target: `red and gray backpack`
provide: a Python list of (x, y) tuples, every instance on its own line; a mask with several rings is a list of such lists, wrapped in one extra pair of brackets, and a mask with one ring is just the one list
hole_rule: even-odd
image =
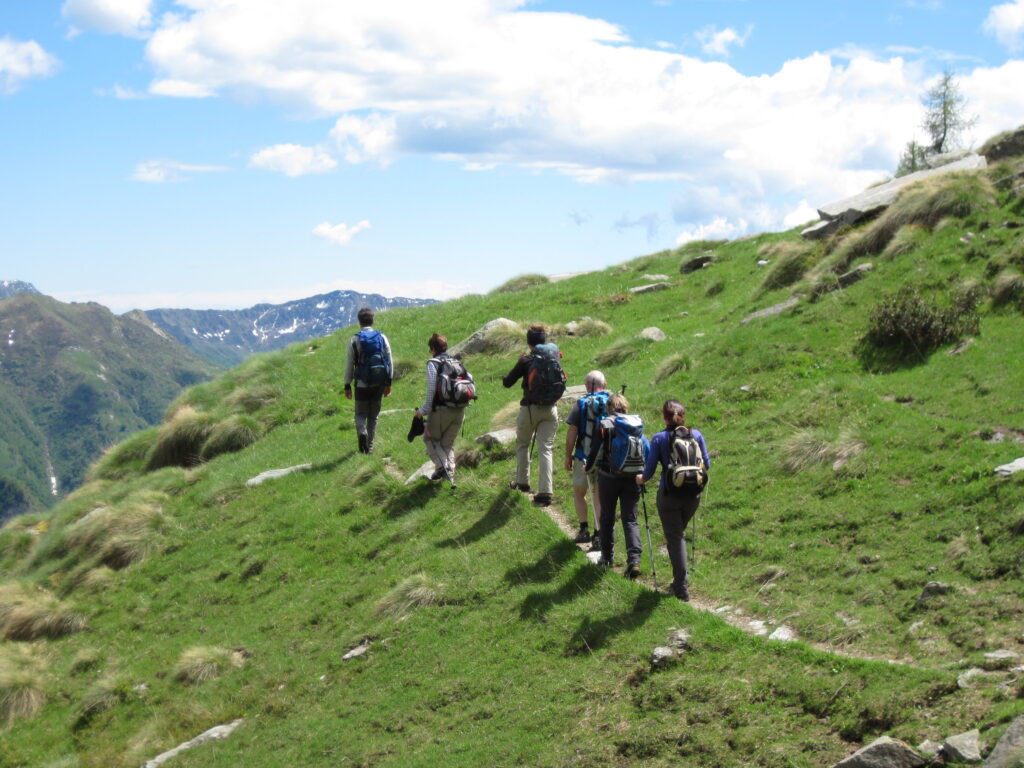
[(466, 369), (462, 362), (457, 359), (445, 355), (437, 358), (438, 366), (435, 395), (435, 404), (439, 404), (452, 407), (464, 407), (477, 397), (473, 376)]

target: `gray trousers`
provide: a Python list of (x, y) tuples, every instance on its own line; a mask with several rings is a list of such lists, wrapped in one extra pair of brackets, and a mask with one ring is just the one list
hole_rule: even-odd
[(602, 557), (608, 563), (613, 561), (614, 547), (616, 506), (620, 506), (620, 516), (624, 532), (627, 561), (627, 565), (639, 565), (642, 552), (640, 531), (637, 519), (637, 509), (640, 493), (634, 474), (616, 476), (599, 470), (598, 477), (598, 488), (600, 503), (600, 528), (599, 532)]
[(672, 591), (677, 594), (682, 590), (689, 588), (688, 575), (688, 561), (684, 533), (687, 526), (697, 510), (701, 499), (700, 495), (692, 496), (667, 494), (659, 487), (656, 503), (661, 520), (673, 573)]
[(369, 399), (361, 399), (355, 398), (354, 417), (355, 425), (358, 434), (366, 436), (368, 449), (372, 449), (374, 441), (381, 405), (381, 398)]
[(551, 494), (553, 487), (553, 447), (558, 425), (557, 406), (527, 405), (521, 407), (517, 420), (517, 459), (516, 482), (525, 486), (529, 486), (530, 468), (530, 446), (535, 434), (537, 445), (539, 464), (538, 493)]
[(436, 468), (444, 471), (450, 480), (454, 480), (455, 470), (454, 444), (461, 428), (465, 417), (465, 408), (442, 406), (431, 412), (425, 424), (426, 430), (423, 437), (425, 448), (428, 456), (433, 462)]

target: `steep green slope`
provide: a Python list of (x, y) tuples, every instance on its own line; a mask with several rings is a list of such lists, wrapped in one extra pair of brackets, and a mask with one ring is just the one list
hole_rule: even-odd
[[(8, 765), (136, 765), (218, 723), (245, 718), (230, 739), (176, 756), (174, 765), (556, 766), (827, 766), (881, 733), (918, 743), (978, 727), (989, 745), (1024, 707), (1020, 677), (997, 670), (960, 688), (956, 678), (972, 667), (999, 667), (987, 651), (1023, 651), (1024, 473), (1000, 478), (992, 469), (1024, 454), (1022, 304), (1000, 292), (1000, 281), (1024, 262), (1020, 195), (1010, 186), (988, 186), (1004, 169), (961, 177), (971, 203), (867, 248), (885, 219), (810, 247), (792, 233), (689, 246), (562, 282), (381, 315), (396, 354), (417, 373), (398, 380), (382, 421), (377, 455), (357, 455), (349, 402), (338, 393), (346, 332), (256, 359), (180, 396), (165, 425), (128, 440), (93, 468), (88, 483), (46, 518), (17, 519), (0, 532), (0, 564), (8, 578), (33, 587), (0, 586), (0, 686), (27, 701), (1, 744)], [(697, 522), (693, 592), (704, 603), (794, 629), (804, 642), (782, 643), (747, 636), (721, 620), (590, 564), (543, 513), (506, 487), (515, 463), (508, 449), (477, 450), (471, 438), (514, 418), (516, 394), (499, 386), (516, 353), (496, 350), (465, 359), (481, 387), (461, 439), (459, 489), (402, 481), (424, 461), (422, 445), (404, 440), (411, 410), (420, 400), (427, 337), (436, 329), (459, 341), (496, 316), (563, 326), (586, 315), (609, 324), (609, 334), (557, 337), (574, 382), (599, 365), (652, 425), (665, 397), (681, 397), (715, 453), (712, 480)], [(690, 650), (663, 669), (652, 669), (647, 657), (677, 627), (690, 632)], [(870, 260), (874, 269), (855, 285), (811, 297), (838, 274)], [(253, 487), (245, 483), (263, 470), (309, 463), (310, 469)], [(782, 313), (743, 322), (749, 314), (787, 299), (794, 289), (804, 297)], [(668, 289), (641, 295), (627, 290), (667, 274)], [(556, 506), (572, 510), (567, 475), (556, 480)], [(895, 339), (885, 340), (892, 306), (907, 308)], [(637, 332), (654, 324), (667, 333), (667, 342), (638, 342)], [(955, 331), (931, 349), (919, 327)], [(949, 588), (928, 602), (918, 598), (932, 580)], [(698, 255), (712, 258), (703, 270), (679, 272)], [(774, 272), (790, 257), (801, 262), (787, 279)], [(662, 581), (669, 565), (661, 549), (654, 555)], [(366, 654), (344, 661), (343, 654), (368, 641)]]
[[(218, 368), (131, 318), (119, 318), (97, 304), (65, 304), (45, 296), (24, 294), (0, 302), (0, 326), (5, 330), (0, 355), (0, 397), (11, 406), (0, 419), (0, 426), (7, 449), (0, 458), (0, 478), (24, 489), (31, 505), (38, 509), (54, 504), (51, 475), (61, 495), (79, 484), (88, 466), (108, 447), (139, 429), (158, 423), (168, 402), (184, 387), (210, 378)], [(17, 508), (0, 507), (0, 519)]]

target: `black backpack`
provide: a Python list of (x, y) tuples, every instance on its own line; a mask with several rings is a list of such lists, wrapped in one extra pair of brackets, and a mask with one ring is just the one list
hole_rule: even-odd
[(530, 404), (549, 406), (555, 404), (564, 394), (566, 387), (566, 376), (560, 363), (558, 347), (552, 343), (535, 345), (533, 354), (530, 355), (526, 377), (525, 397)]
[(699, 494), (707, 483), (708, 475), (699, 443), (688, 426), (678, 426), (669, 433), (669, 460), (667, 469), (666, 488), (668, 492)]
[(461, 361), (446, 355), (435, 359), (439, 362), (436, 383), (435, 404), (458, 407), (464, 407), (477, 397), (474, 380)]

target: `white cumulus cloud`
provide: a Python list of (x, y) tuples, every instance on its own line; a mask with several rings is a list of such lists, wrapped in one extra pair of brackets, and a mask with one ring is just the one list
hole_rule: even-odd
[(0, 40), (0, 94), (8, 94), (17, 91), (26, 79), (52, 76), (59, 68), (59, 61), (34, 41), (19, 41), (3, 36)]
[(94, 29), (104, 33), (136, 37), (142, 37), (146, 35), (153, 21), (151, 8), (154, 0), (66, 0), (62, 8), (62, 15), (76, 27)]
[(345, 245), (349, 244), (353, 237), (363, 231), (368, 229), (372, 226), (368, 220), (364, 220), (350, 227), (344, 223), (332, 225), (328, 222), (322, 222), (313, 229), (313, 234), (323, 238), (337, 245)]
[[(676, 223), (684, 232), (714, 225), (717, 216), (752, 226), (780, 226), (803, 198), (820, 204), (857, 192), (889, 172), (921, 121), (920, 97), (929, 74), (919, 62), (897, 54), (885, 59), (857, 50), (793, 58), (774, 72), (748, 77), (725, 63), (635, 44), (614, 24), (576, 14), (534, 10), (543, 6), (523, 0), (377, 0), (373, 3), (341, 3), (334, 0), (189, 0), (156, 22), (145, 53), (156, 74), (149, 92), (188, 98), (237, 94), (246, 99), (262, 97), (308, 114), (333, 118), (333, 128), (309, 155), (310, 167), (325, 170), (330, 161), (384, 164), (409, 154), (444, 159), (477, 170), (508, 166), (565, 174), (583, 183), (626, 183), (656, 180), (713, 186), (729, 211), (672, 211)], [(961, 75), (973, 112), (999, 114), (998, 131), (1024, 121), (1014, 90), (1017, 62)], [(706, 44), (720, 56), (747, 40), (747, 31), (709, 29)]]
[(328, 172), (336, 168), (337, 162), (330, 154), (317, 147), (310, 147), (294, 144), (281, 144), (265, 148), (252, 155), (249, 161), (250, 167), (279, 172), (291, 177)]
[(993, 35), (1003, 45), (1012, 51), (1017, 51), (1024, 48), (1024, 0), (1013, 0), (1013, 1), (991, 7), (983, 26), (986, 32)]
[(162, 183), (186, 181), (190, 178), (187, 174), (194, 173), (204, 173), (226, 171), (226, 167), (220, 166), (188, 164), (166, 159), (159, 159), (141, 162), (136, 166), (131, 178), (136, 181), (150, 183)]
[(743, 47), (752, 32), (752, 27), (748, 27), (742, 34), (730, 27), (719, 31), (714, 24), (700, 29), (695, 35), (705, 54), (723, 57), (729, 56), (731, 46)]
[(750, 224), (745, 220), (731, 221), (725, 217), (716, 217), (708, 223), (698, 226), (691, 230), (681, 233), (676, 239), (676, 245), (680, 246), (690, 242), (704, 240), (731, 239), (747, 233)]

